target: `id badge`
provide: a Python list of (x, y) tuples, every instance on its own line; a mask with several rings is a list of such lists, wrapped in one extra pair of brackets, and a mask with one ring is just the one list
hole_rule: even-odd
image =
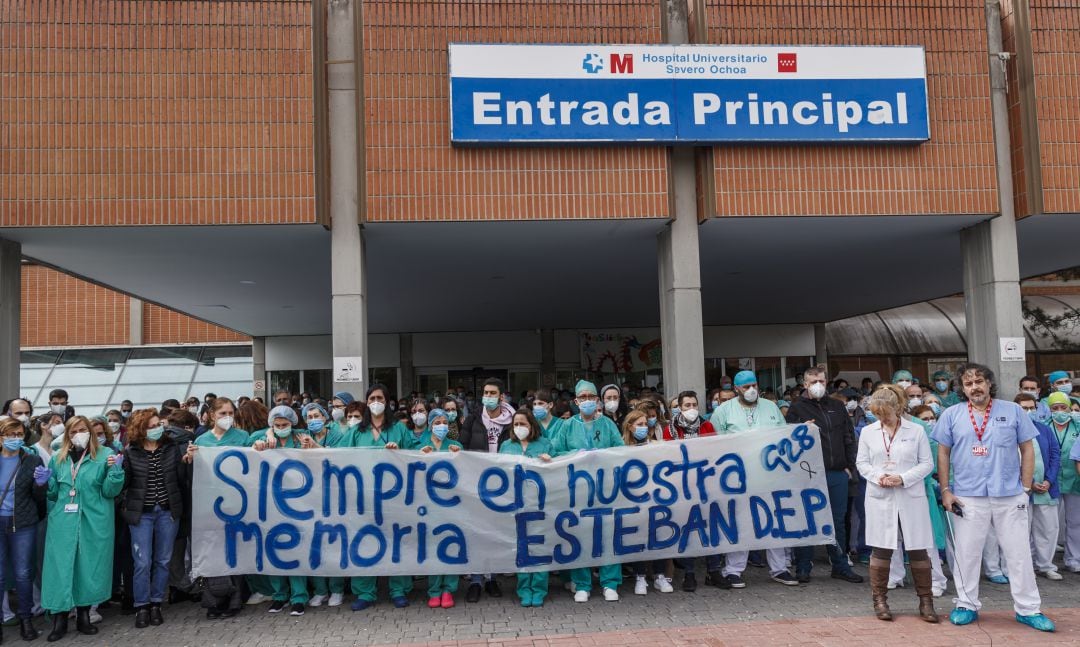
[(64, 505), (64, 513), (77, 513), (79, 509), (79, 504), (75, 503), (69, 503)]
[(987, 447), (983, 445), (974, 445), (972, 448), (972, 455), (975, 457), (987, 457), (989, 452)]
[(897, 467), (897, 462), (895, 461), (888, 460), (883, 463), (882, 469), (888, 472), (894, 471)]

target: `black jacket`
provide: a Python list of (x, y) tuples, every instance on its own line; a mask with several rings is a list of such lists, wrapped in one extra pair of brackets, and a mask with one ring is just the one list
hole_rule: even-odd
[[(489, 448), (487, 430), (482, 418), (482, 412), (467, 417), (461, 427), (459, 434), (459, 441), (465, 450), (469, 451), (488, 452)], [(497, 446), (501, 446), (502, 442), (510, 438), (511, 425), (504, 425), (499, 437)]]
[[(19, 453), (19, 463), (10, 488), (14, 495), (13, 502), (13, 523), (16, 529), (32, 526), (45, 517), (46, 511), (46, 486), (38, 486), (34, 483), (33, 474), (36, 467), (43, 466), (42, 459), (36, 454), (28, 452), (24, 449)], [(0, 485), (0, 496), (8, 483), (3, 481)], [(3, 530), (11, 530), (10, 527)]]
[[(138, 524), (143, 513), (146, 495), (149, 464), (149, 453), (141, 446), (131, 444), (125, 453), (123, 468), (125, 475), (125, 483), (124, 490), (121, 494), (121, 513), (125, 521), (130, 525)], [(159, 442), (158, 449), (161, 454), (161, 467), (171, 515), (174, 520), (180, 520), (183, 515), (184, 507), (183, 492), (187, 488), (188, 470), (181, 458), (186, 451), (186, 445), (177, 444), (166, 436)]]
[(827, 395), (820, 400), (815, 400), (803, 395), (789, 407), (786, 419), (788, 423), (801, 423), (813, 420), (820, 430), (821, 442), (825, 469), (835, 471), (847, 469), (854, 470), (858, 447), (852, 424), (843, 403)]

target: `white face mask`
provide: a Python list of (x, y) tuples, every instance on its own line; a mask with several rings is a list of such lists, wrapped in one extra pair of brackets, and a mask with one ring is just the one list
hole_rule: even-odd
[(692, 423), (696, 421), (699, 415), (699, 411), (696, 409), (688, 409), (682, 411), (682, 418), (688, 422)]
[(744, 400), (751, 403), (755, 402), (758, 398), (758, 392), (756, 388), (748, 388), (743, 394)]
[(382, 402), (373, 402), (368, 405), (369, 410), (373, 416), (379, 416), (383, 414), (385, 410), (386, 405)]
[(332, 420), (340, 422), (345, 416), (345, 411), (342, 409), (333, 408), (331, 411)]
[(1024, 393), (1032, 396), (1033, 397), (1038, 398), (1039, 392), (1037, 389), (1035, 390), (1029, 390), (1021, 391)]
[(858, 407), (858, 403), (853, 400), (846, 402), (845, 407), (849, 413), (854, 411)]
[(910, 410), (922, 405), (924, 401), (920, 398), (916, 397), (914, 398), (910, 398), (908, 402), (908, 409)]
[(89, 441), (90, 436), (89, 432), (79, 432), (71, 436), (71, 444), (75, 447), (81, 450), (86, 448)]
[(50, 405), (50, 411), (57, 414), (62, 415), (66, 414), (66, 405), (58, 404), (60, 405)]
[(819, 399), (825, 396), (826, 392), (826, 388), (824, 384), (820, 383), (814, 383), (807, 389), (812, 399)]
[(519, 426), (514, 426), (514, 434), (519, 440), (523, 440), (527, 439), (530, 433), (530, 427), (526, 426)]
[(617, 410), (619, 405), (619, 401), (615, 400), (611, 400), (609, 401), (605, 401), (604, 406), (605, 410), (609, 413), (615, 413)]
[(233, 418), (229, 416), (225, 416), (216, 420), (216, 426), (223, 431), (227, 431), (232, 428), (233, 424)]
[(912, 382), (908, 380), (902, 380), (897, 382), (897, 385), (904, 389), (912, 385)]
[(424, 426), (426, 422), (427, 418), (426, 414), (422, 412), (417, 412), (412, 415), (412, 420), (415, 426), (420, 427)]
[(187, 407), (187, 411), (193, 415), (197, 416), (199, 412), (199, 407), (197, 406)]
[(110, 421), (108, 424), (109, 428), (113, 431), (114, 434), (118, 432), (121, 426), (119, 422)]
[(29, 416), (28, 416), (24, 414), (16, 416), (16, 419), (23, 423), (25, 425), (27, 425), (29, 421)]
[(57, 424), (50, 427), (50, 432), (54, 438), (61, 438), (65, 431), (65, 426), (62, 424)]

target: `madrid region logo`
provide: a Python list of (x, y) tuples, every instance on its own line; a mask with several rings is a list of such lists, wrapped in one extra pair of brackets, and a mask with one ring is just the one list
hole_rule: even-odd
[(598, 54), (590, 53), (585, 56), (581, 67), (589, 74), (596, 74), (603, 70), (604, 66), (603, 58)]

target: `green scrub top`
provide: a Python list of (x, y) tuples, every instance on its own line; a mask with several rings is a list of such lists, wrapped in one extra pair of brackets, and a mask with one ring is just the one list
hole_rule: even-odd
[(395, 425), (383, 431), (377, 439), (375, 433), (371, 428), (362, 426), (357, 428), (352, 434), (350, 447), (383, 449), (387, 443), (395, 443), (401, 448), (406, 448), (405, 444), (405, 440), (402, 436), (403, 425), (399, 425)]
[(524, 456), (533, 458), (537, 458), (544, 454), (546, 454), (553, 457), (551, 443), (547, 438), (542, 437), (538, 439), (528, 443), (523, 453), (522, 444), (515, 439), (509, 439), (504, 441), (500, 447), (498, 453), (502, 454)]
[(266, 440), (272, 435), (276, 437), (277, 443), (276, 448), (288, 448), (297, 449), (301, 448), (299, 436), (305, 432), (302, 430), (292, 429), (290, 435), (284, 438), (277, 437), (272, 429), (267, 429), (262, 432), (262, 436), (258, 437), (252, 436), (252, 444), (260, 440)]
[(1070, 421), (1062, 431), (1051, 419), (1047, 424), (1051, 429), (1053, 435), (1059, 444), (1062, 457), (1058, 483), (1061, 494), (1080, 494), (1080, 483), (1074, 461), (1068, 458), (1080, 432), (1080, 426), (1074, 421)]
[(553, 447), (555, 455), (563, 455), (581, 450), (602, 449), (624, 445), (622, 437), (613, 421), (609, 417), (598, 415), (593, 421), (585, 422), (579, 414), (564, 422)]
[(215, 435), (213, 430), (206, 431), (195, 439), (194, 444), (199, 447), (242, 447), (249, 446), (250, 437), (248, 433), (236, 427), (231, 427), (219, 440)]
[(449, 452), (454, 445), (459, 449), (464, 449), (460, 442), (450, 439), (448, 435), (442, 442), (439, 448), (435, 447), (433, 435), (430, 429), (426, 429), (419, 441), (419, 445), (417, 449), (422, 449), (429, 446), (437, 452)]
[[(740, 402), (738, 398), (733, 398), (723, 403), (713, 412), (710, 421), (717, 434), (731, 434), (745, 432), (755, 429), (780, 427), (787, 424), (777, 405), (767, 399), (759, 398), (754, 409), (745, 408)], [(748, 416), (748, 411), (753, 414)]]

